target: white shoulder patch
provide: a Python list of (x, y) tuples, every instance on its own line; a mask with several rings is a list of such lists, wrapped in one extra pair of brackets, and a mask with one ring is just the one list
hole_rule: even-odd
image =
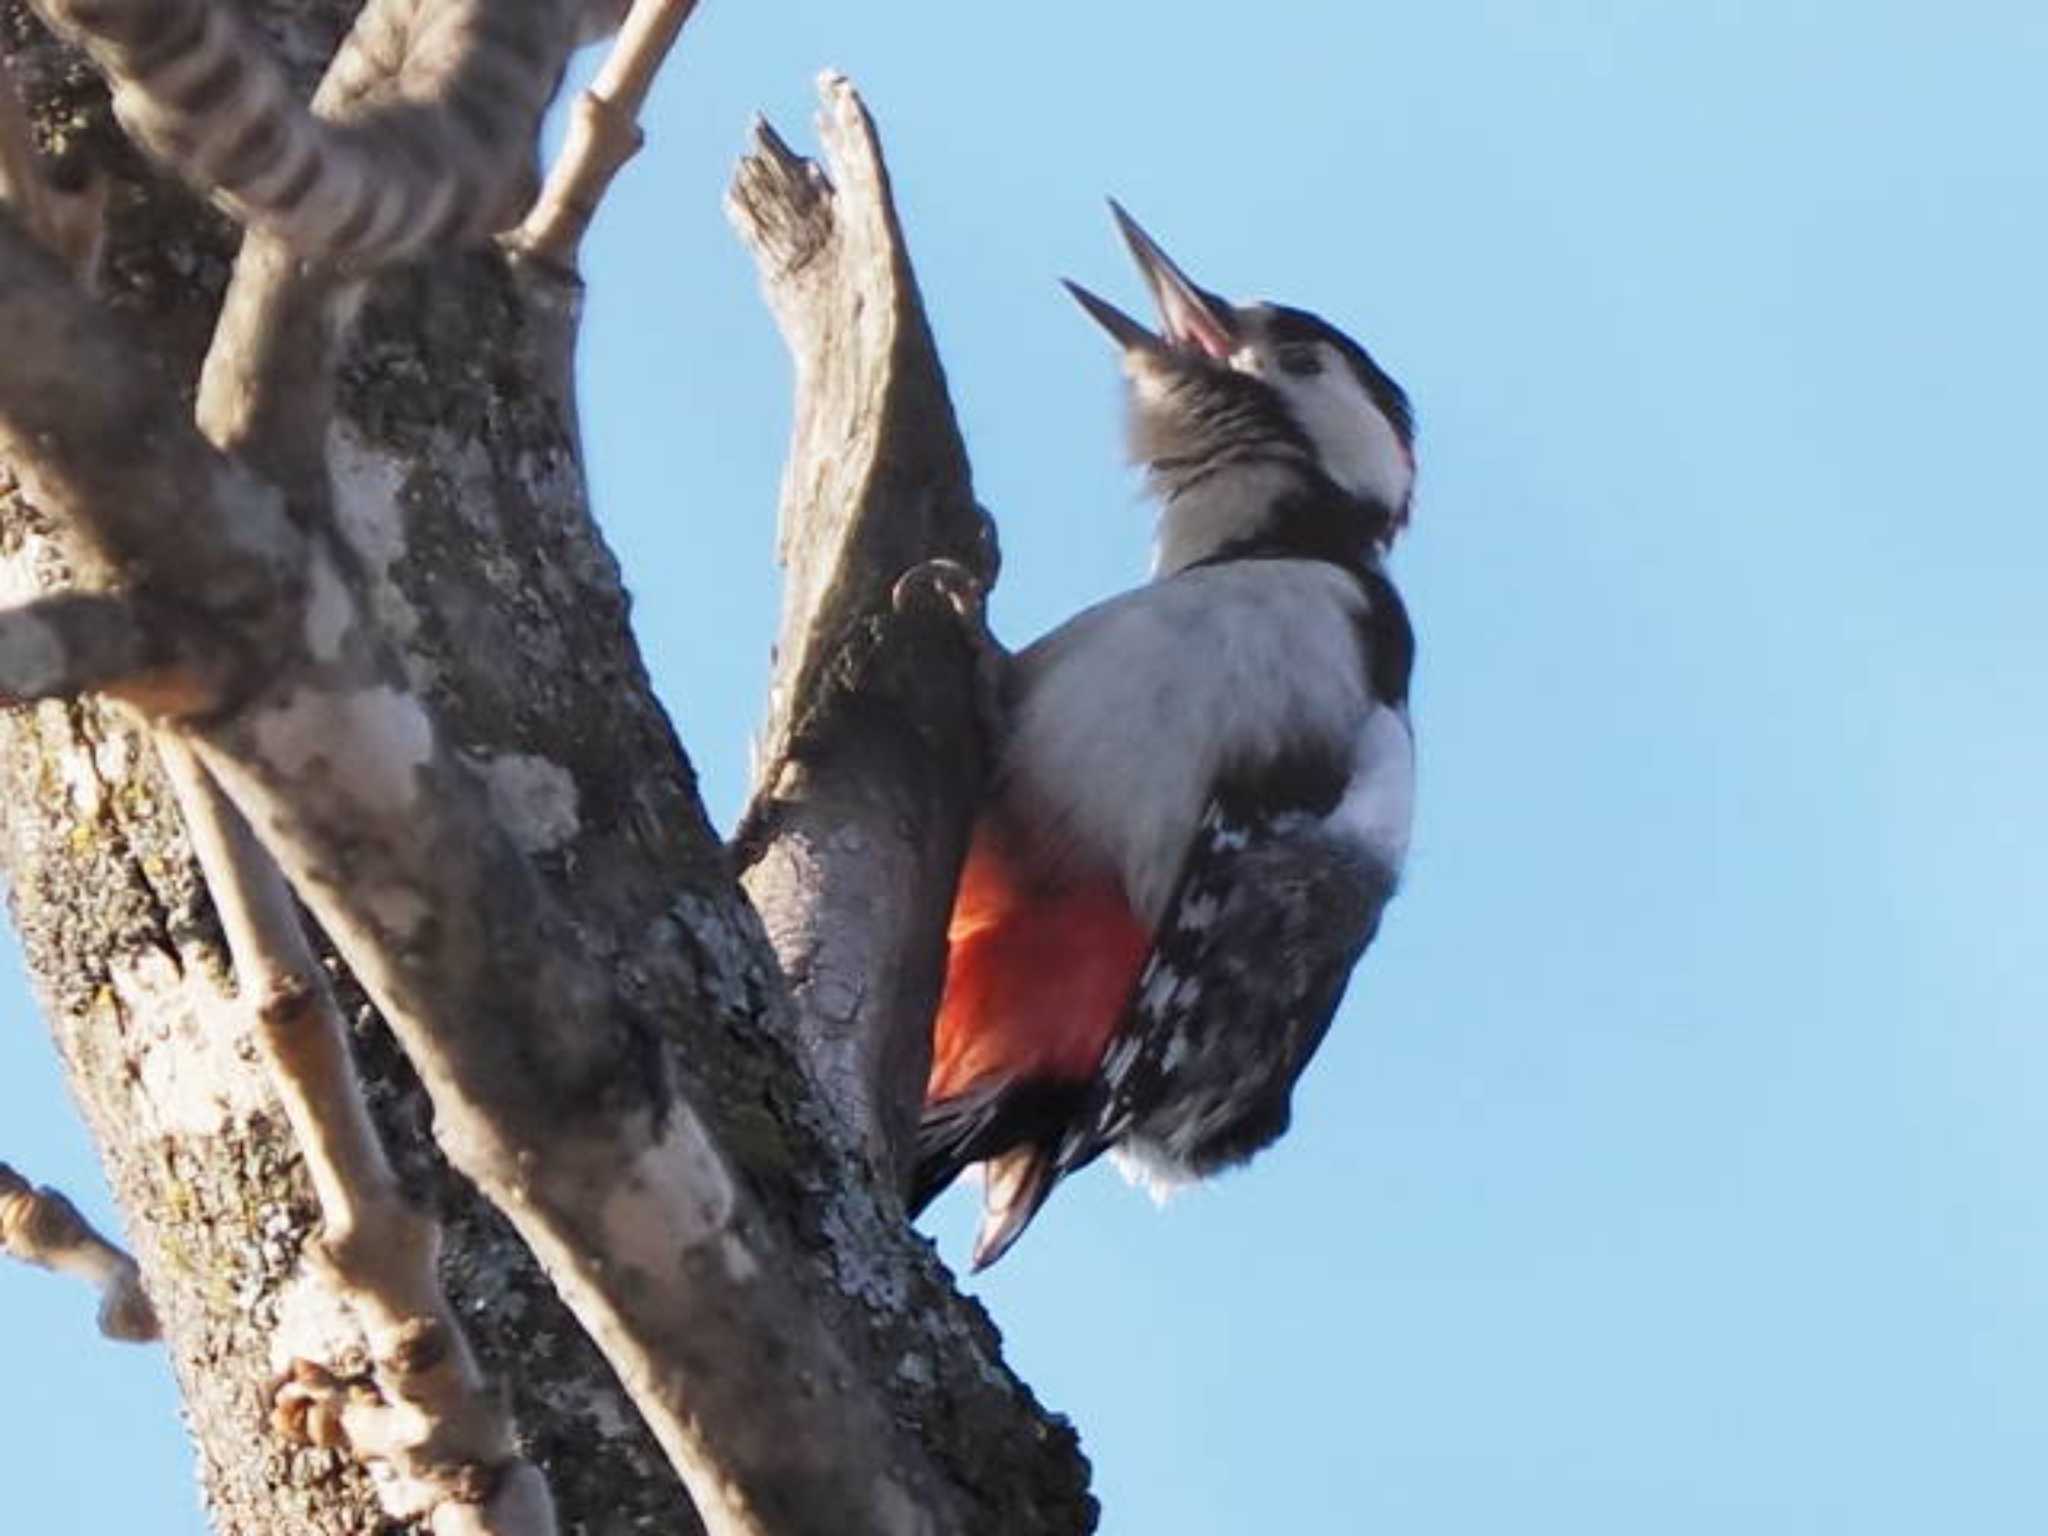
[(1391, 874), (1397, 874), (1404, 864), (1410, 842), (1415, 803), (1415, 757), (1412, 730), (1405, 711), (1377, 703), (1368, 712), (1354, 748), (1352, 774), (1343, 797), (1327, 819), (1328, 830), (1362, 848)]

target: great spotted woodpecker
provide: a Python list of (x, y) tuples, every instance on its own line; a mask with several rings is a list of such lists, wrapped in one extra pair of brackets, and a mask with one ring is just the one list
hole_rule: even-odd
[(1017, 655), (1003, 697), (1004, 733), (992, 792), (975, 828), (954, 909), (911, 1203), (919, 1210), (971, 1164), (984, 1165), (984, 1214), (972, 1261), (985, 1268), (1017, 1239), (1059, 1179), (1106, 1151), (1156, 1193), (1247, 1159), (1287, 1128), (1292, 1087), (1326, 1032), (1354, 965), (1374, 936), (1409, 846), (1414, 758), (1407, 699), (1415, 642), (1383, 557), (1408, 518), (1414, 474), (1413, 419), (1406, 395), (1359, 344), (1311, 313), (1271, 303), (1231, 304), (1193, 284), (1119, 206), (1111, 206), (1161, 315), (1158, 335), (1074, 283), (1071, 293), (1118, 343), (1129, 386), (1132, 448), (1160, 505), (1154, 579), (1079, 614)]

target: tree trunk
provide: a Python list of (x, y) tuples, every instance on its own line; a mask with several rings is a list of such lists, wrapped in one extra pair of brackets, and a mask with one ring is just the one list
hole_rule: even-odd
[[(553, 911), (571, 915), (559, 939), (604, 972), (606, 1005), (589, 1030), (608, 1043), (591, 1075), (562, 1087), (566, 1115), (623, 1117), (681, 1092), (772, 1229), (762, 1242), (796, 1271), (786, 1285), (864, 1384), (933, 1470), (905, 1474), (924, 1508), (899, 1529), (1065, 1532), (1091, 1528), (1094, 1510), (1072, 1434), (1000, 1366), (993, 1330), (903, 1226), (894, 1179), (905, 1081), (922, 1068), (901, 1061), (933, 983), (930, 884), (956, 861), (965, 802), (959, 781), (914, 783), (904, 793), (935, 805), (937, 867), (919, 872), (917, 955), (894, 967), (912, 979), (891, 1020), (890, 1083), (861, 1089), (866, 1116), (835, 1104), (763, 931), (700, 804), (688, 761), (648, 688), (617, 567), (589, 514), (570, 372), (577, 313), (576, 284), (491, 247), (401, 270), (375, 284), (341, 362), (327, 447), (335, 518), (356, 591)], [(271, 1429), (272, 1384), (309, 1338), (353, 1336), (300, 1258), (320, 1219), (302, 1163), (252, 1043), (217, 921), (147, 729), (129, 709), (86, 695), (0, 714), (0, 850), (35, 989), (102, 1155), (180, 1381), (215, 1528), (224, 1532), (389, 1530), (368, 1478), (342, 1452), (290, 1445)], [(699, 1531), (671, 1444), (643, 1424), (644, 1392), (624, 1385), (502, 1213), (450, 1168), (431, 1138), (437, 1111), (376, 1008), (328, 949), (371, 1106), (407, 1192), (445, 1223), (442, 1276), (488, 1372), (510, 1392), (521, 1448), (548, 1478), (565, 1531)], [(229, 272), (236, 231), (140, 158), (113, 123), (99, 80), (10, 2), (0, 45), (28, 89), (45, 143), (113, 178), (102, 297), (178, 380), (195, 379)], [(0, 561), (11, 604), (94, 580), (60, 521), (0, 462)], [(737, 1338), (702, 1338), (673, 1366), (686, 1404), (697, 1382), (730, 1374), (769, 1399), (844, 1392), (802, 1359), (763, 1359)], [(347, 21), (325, 0), (265, 6), (264, 27), (308, 90)], [(754, 1489), (750, 1529), (882, 1529), (850, 1511), (842, 1528), (814, 1509), (781, 1514)], [(961, 730), (965, 649), (925, 646)], [(912, 489), (971, 509), (962, 458), (953, 483)], [(817, 828), (801, 785), (789, 779), (792, 827)], [(834, 785), (829, 740), (804, 765)], [(879, 600), (872, 581), (826, 627)]]

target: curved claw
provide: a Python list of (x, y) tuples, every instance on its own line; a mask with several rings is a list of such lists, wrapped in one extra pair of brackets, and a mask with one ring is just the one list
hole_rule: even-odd
[(893, 609), (900, 613), (934, 602), (942, 603), (962, 620), (985, 625), (987, 587), (968, 567), (957, 561), (943, 557), (926, 560), (904, 572), (892, 587), (891, 600)]

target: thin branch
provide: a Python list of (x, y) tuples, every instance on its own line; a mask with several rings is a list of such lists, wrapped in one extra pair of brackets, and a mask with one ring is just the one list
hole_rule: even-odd
[(997, 567), (991, 526), (974, 501), (968, 464), (894, 208), (874, 126), (849, 83), (824, 76), (819, 130), (829, 171), (801, 158), (764, 122), (733, 180), (727, 211), (760, 266), (764, 291), (797, 364), (795, 425), (782, 492), (779, 545), (787, 576), (756, 797), (735, 837), (747, 884), (797, 995), (802, 1033), (831, 1093), (881, 1169), (905, 1175), (929, 1056), (929, 1029), (943, 962), (945, 921), (981, 773), (976, 649), (951, 604), (917, 600), (929, 583), (898, 584), (910, 571), (946, 569), (950, 584), (987, 590)]
[(635, 0), (598, 76), (573, 104), (564, 144), (534, 205), (510, 241), (518, 252), (568, 273), (576, 271), (581, 242), (614, 176), (640, 149), (645, 138), (638, 121), (654, 79), (698, 0)]
[(427, 1518), (439, 1536), (552, 1536), (557, 1526), (545, 1479), (517, 1453), (506, 1405), (490, 1388), (437, 1278), (440, 1225), (406, 1203), (368, 1112), (333, 992), (306, 940), (293, 899), (269, 855), (181, 742), (165, 736), (158, 748), (224, 930), (241, 998), (255, 1013), (254, 1038), (281, 1101), (321, 1207), (322, 1227), (308, 1253), (364, 1332), (370, 1360), (368, 1381), (343, 1377), (311, 1361), (296, 1361), (279, 1398), (277, 1422), (289, 1435), (339, 1449), (388, 1472), (375, 1480), (379, 1502), (395, 1519)]
[[(365, 270), (433, 249), (480, 239), (516, 218), (515, 191), (525, 174), (540, 117), (556, 88), (580, 19), (580, 0), (372, 0), (357, 20), (311, 110), (298, 99), (259, 31), (236, 8), (210, 0), (32, 0), (51, 28), (88, 53), (109, 79), (117, 118), (144, 147), (243, 224), (275, 234), (300, 257)], [(375, 91), (375, 99), (345, 127), (321, 119)]]
[(159, 1321), (141, 1285), (136, 1263), (126, 1253), (99, 1234), (66, 1196), (51, 1187), (34, 1187), (7, 1164), (0, 1161), (0, 1252), (34, 1265), (75, 1276), (97, 1287), (102, 1295), (97, 1319), (101, 1334), (113, 1340), (148, 1343), (159, 1337)]

